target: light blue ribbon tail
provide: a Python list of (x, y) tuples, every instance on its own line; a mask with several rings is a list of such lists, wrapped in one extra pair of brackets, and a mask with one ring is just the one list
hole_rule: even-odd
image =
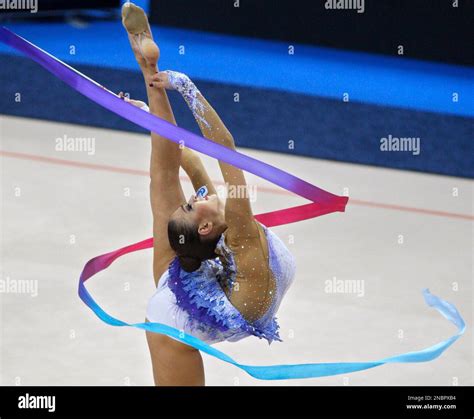
[(233, 365), (241, 369), (250, 375), (258, 379), (267, 380), (298, 379), (331, 376), (350, 373), (365, 370), (389, 363), (400, 363), (427, 362), (437, 358), (465, 332), (465, 323), (456, 308), (451, 304), (430, 293), (426, 288), (423, 292), (426, 303), (437, 310), (458, 328), (458, 333), (446, 340), (422, 350), (410, 352), (376, 361), (366, 362), (352, 362), (318, 363), (280, 365), (257, 366), (241, 364), (223, 352), (195, 337), (172, 327), (159, 323), (142, 323), (128, 324), (109, 315), (96, 303), (86, 289), (84, 284), (81, 280), (79, 287), (79, 294), (82, 299), (102, 321), (112, 326), (129, 326), (155, 333), (164, 334), (193, 347), (216, 358)]

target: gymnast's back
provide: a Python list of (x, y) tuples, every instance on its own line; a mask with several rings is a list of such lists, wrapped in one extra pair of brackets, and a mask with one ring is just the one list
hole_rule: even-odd
[[(275, 316), (283, 298), (295, 278), (295, 261), (292, 255), (281, 239), (268, 228), (255, 221), (258, 228), (258, 237), (242, 240), (223, 233), (218, 240), (215, 250), (218, 257), (203, 261), (198, 269), (192, 272), (187, 272), (181, 267), (178, 257), (174, 258), (159, 280), (156, 291), (149, 301), (147, 309), (147, 320), (168, 325), (211, 344), (223, 341), (236, 341), (252, 335), (265, 339), (270, 343), (275, 340), (281, 341), (278, 331), (279, 327)], [(258, 275), (245, 275), (249, 272), (258, 272)], [(258, 252), (263, 252), (263, 259)]]

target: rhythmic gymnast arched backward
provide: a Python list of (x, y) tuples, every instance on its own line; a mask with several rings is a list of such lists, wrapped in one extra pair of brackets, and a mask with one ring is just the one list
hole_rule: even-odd
[[(229, 195), (224, 204), (219, 197), (198, 155), (183, 145), (178, 145), (155, 133), (151, 133), (150, 191), (153, 220), (154, 251), (153, 272), (157, 291), (150, 300), (147, 310), (147, 321), (167, 324), (210, 343), (239, 340), (252, 335), (272, 341), (279, 340), (278, 325), (274, 316), (295, 274), (294, 259), (281, 240), (254, 218), (244, 175), (240, 169), (219, 160), (219, 165), (226, 184), (238, 192)], [(145, 80), (150, 112), (155, 115), (172, 123), (177, 124), (165, 90), (176, 90), (184, 97), (204, 137), (235, 150), (233, 137), (210, 104), (186, 75), (171, 71), (160, 72), (157, 64), (160, 54), (143, 9), (127, 2), (122, 8), (122, 19), (129, 36), (130, 44)], [(165, 335), (146, 332), (152, 361), (155, 385), (203, 385), (205, 381), (202, 359), (198, 350)], [(186, 202), (179, 176), (180, 165), (189, 176), (196, 191), (204, 185), (208, 194), (194, 194)], [(130, 100), (132, 104), (145, 108), (146, 103)]]
[[(239, 363), (210, 344), (223, 340), (238, 340), (251, 334), (271, 341), (278, 338), (277, 322), (270, 320), (295, 274), (292, 258), (285, 246), (264, 228), (268, 247), (268, 263), (277, 289), (270, 307), (261, 318), (251, 321), (252, 314), (258, 311), (258, 304), (248, 308), (245, 299), (240, 311), (229, 301), (234, 298), (229, 291), (237, 291), (239, 283), (244, 281), (238, 272), (234, 254), (241, 250), (227, 245), (224, 233), (217, 242), (215, 252), (219, 259), (206, 259), (198, 265), (198, 261), (205, 259), (202, 253), (195, 254), (196, 246), (186, 246), (186, 242), (176, 241), (179, 237), (201, 239), (201, 235), (195, 233), (202, 223), (183, 217), (169, 216), (174, 224), (168, 232), (170, 246), (178, 255), (159, 279), (158, 288), (148, 307), (147, 317), (163, 320), (140, 323), (127, 323), (112, 316), (101, 308), (86, 289), (85, 282), (97, 273), (105, 269), (118, 258), (132, 252), (152, 247), (154, 239), (148, 239), (90, 259), (86, 264), (80, 276), (78, 294), (83, 301), (103, 322), (116, 327), (129, 326), (173, 338), (156, 344), (151, 343), (152, 356), (157, 353), (153, 348), (160, 344), (160, 362), (165, 363), (156, 378), (157, 383), (204, 383), (202, 364), (188, 357), (189, 367), (196, 367), (192, 374), (181, 374), (181, 370), (173, 370), (172, 366), (180, 363), (166, 364), (166, 350), (176, 358), (183, 355), (188, 346), (173, 346), (176, 340), (240, 368), (255, 378), (269, 380), (319, 377), (345, 374), (377, 367), (389, 363), (427, 362), (436, 359), (465, 333), (466, 324), (455, 306), (424, 289), (423, 293), (426, 303), (435, 309), (456, 326), (458, 332), (449, 338), (425, 348), (374, 361), (356, 362), (341, 362), (259, 366)], [(334, 195), (281, 170), (180, 128), (157, 116), (148, 114), (120, 101), (117, 96), (86, 76), (2, 26), (0, 30), (0, 41), (22, 52), (80, 93), (122, 117), (178, 143), (184, 138), (192, 148), (253, 173), (303, 197), (312, 200), (311, 204), (256, 215), (255, 219), (268, 226), (282, 225), (344, 210), (347, 198)], [(182, 74), (170, 72), (159, 73), (156, 64), (160, 52), (152, 40), (147, 21), (137, 12), (124, 17), (138, 61), (143, 65), (145, 77), (151, 77), (148, 87), (166, 88), (175, 88), (183, 94), (199, 122), (206, 121), (205, 127), (213, 127), (205, 119), (204, 105), (208, 106), (193, 84)], [(205, 174), (200, 163), (189, 150), (182, 149), (180, 165), (187, 167), (196, 184), (206, 183)], [(165, 93), (153, 106), (165, 115), (170, 115), (170, 108)], [(132, 101), (138, 108), (147, 107), (144, 102)], [(206, 194), (199, 189), (197, 195), (203, 198)], [(166, 98), (164, 107), (159, 101)], [(248, 288), (253, 294), (260, 291)], [(211, 233), (210, 226), (204, 226)]]

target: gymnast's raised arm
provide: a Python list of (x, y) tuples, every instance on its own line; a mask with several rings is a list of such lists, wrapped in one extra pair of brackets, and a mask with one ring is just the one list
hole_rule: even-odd
[[(229, 148), (235, 149), (234, 139), (216, 112), (189, 78), (184, 74), (172, 71), (166, 71), (153, 74), (149, 81), (157, 88), (173, 89), (180, 92), (191, 110), (204, 136), (213, 141)], [(235, 237), (242, 239), (258, 236), (259, 232), (252, 213), (247, 186), (244, 174), (240, 169), (219, 160), (220, 168), (227, 186), (240, 192), (231, 194), (226, 198), (225, 217), (228, 228), (227, 235), (231, 240)]]

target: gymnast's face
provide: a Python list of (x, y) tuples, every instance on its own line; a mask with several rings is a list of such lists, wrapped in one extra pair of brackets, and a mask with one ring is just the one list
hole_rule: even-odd
[(208, 195), (204, 198), (193, 194), (186, 204), (181, 205), (171, 216), (174, 221), (181, 220), (196, 226), (200, 235), (206, 236), (214, 232), (222, 233), (222, 229), (225, 228), (225, 207), (223, 203), (216, 194)]

